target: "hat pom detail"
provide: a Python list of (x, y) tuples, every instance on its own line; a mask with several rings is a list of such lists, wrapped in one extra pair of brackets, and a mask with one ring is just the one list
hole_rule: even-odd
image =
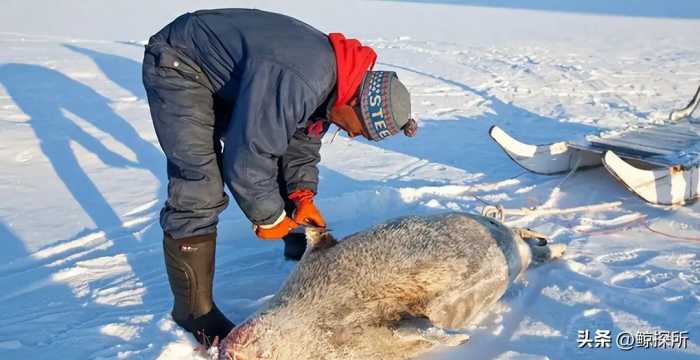
[(410, 137), (415, 137), (417, 133), (418, 127), (417, 122), (413, 119), (411, 117), (402, 129), (404, 133), (405, 136)]

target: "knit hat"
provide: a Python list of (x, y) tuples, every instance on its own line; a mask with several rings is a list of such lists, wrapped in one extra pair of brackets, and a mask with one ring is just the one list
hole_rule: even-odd
[[(378, 141), (397, 133), (409, 122), (411, 112), (410, 95), (405, 86), (400, 82), (396, 73), (391, 71), (368, 71), (365, 75), (360, 87), (359, 98), (363, 125), (371, 140)], [(411, 121), (411, 126), (415, 125), (415, 121)], [(409, 133), (404, 129), (407, 135)]]

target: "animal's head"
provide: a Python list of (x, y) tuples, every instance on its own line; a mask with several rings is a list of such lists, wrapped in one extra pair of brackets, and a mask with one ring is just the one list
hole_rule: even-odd
[(495, 219), (488, 217), (477, 217), (476, 219), (489, 230), (494, 238), (499, 239), (510, 239), (513, 241), (505, 241), (500, 243), (508, 264), (509, 277), (512, 281), (519, 277), (529, 268), (561, 257), (566, 250), (566, 246), (562, 244), (549, 244), (545, 235), (536, 232), (529, 229), (521, 228), (510, 228)]
[(234, 328), (219, 345), (219, 356), (218, 360), (264, 360), (268, 358), (261, 346), (259, 333), (261, 330), (261, 317), (258, 316), (247, 321)]
[(560, 244), (552, 244), (548, 243), (547, 239), (544, 235), (528, 229), (519, 228), (514, 229), (515, 235), (519, 237), (528, 247), (531, 258), (530, 262), (533, 267), (555, 259), (561, 258), (566, 250), (566, 245)]

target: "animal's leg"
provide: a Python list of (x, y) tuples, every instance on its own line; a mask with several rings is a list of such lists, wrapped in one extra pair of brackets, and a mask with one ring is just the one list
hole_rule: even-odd
[(477, 316), (490, 307), (497, 301), (506, 290), (507, 286), (507, 275), (505, 269), (499, 269), (500, 273), (494, 274), (485, 270), (473, 278), (479, 278), (479, 282), (470, 281), (457, 284), (454, 288), (431, 300), (427, 305), (424, 315), (436, 326), (441, 328), (452, 329), (463, 328), (472, 322)]
[(411, 318), (402, 320), (394, 331), (394, 336), (404, 342), (426, 342), (434, 345), (457, 346), (463, 344), (468, 341), (469, 336), (465, 334), (436, 327), (432, 325), (428, 319), (420, 318)]

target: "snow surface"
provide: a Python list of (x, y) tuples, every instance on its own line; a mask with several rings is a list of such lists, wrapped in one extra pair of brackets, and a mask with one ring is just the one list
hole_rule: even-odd
[[(287, 13), (327, 31), (340, 31), (363, 39), (379, 51), (379, 68), (397, 71), (413, 94), (414, 111), (422, 127), (417, 139), (393, 138), (380, 143), (325, 137), (318, 203), (338, 237), (399, 215), (432, 213), (447, 210), (480, 211), (485, 202), (511, 207), (534, 206), (567, 208), (622, 200), (623, 206), (611, 210), (534, 218), (511, 219), (511, 224), (531, 227), (570, 247), (564, 261), (531, 270), (523, 284), (516, 284), (482, 322), (469, 329), (470, 342), (456, 349), (439, 349), (424, 359), (552, 359), (627, 358), (688, 359), (700, 356), (700, 204), (675, 208), (651, 207), (628, 192), (602, 169), (582, 171), (569, 178), (525, 174), (487, 138), (487, 129), (494, 123), (530, 143), (585, 137), (588, 133), (622, 128), (627, 125), (663, 121), (671, 108), (685, 105), (700, 81), (699, 13), (696, 1), (632, 1), (625, 9), (597, 1), (594, 7), (556, 6), (549, 2), (500, 1), (500, 8), (480, 7), (485, 1), (463, 1), (466, 5), (369, 1), (152, 1), (4, 0), (0, 12), (0, 236), (0, 359), (89, 359), (135, 358), (192, 359), (194, 341), (174, 325), (168, 315), (171, 299), (163, 265), (158, 215), (166, 181), (163, 157), (151, 126), (140, 78), (141, 43), (171, 19), (187, 10), (232, 6), (254, 7)], [(240, 211), (233, 205), (221, 216), (215, 297), (220, 308), (238, 323), (274, 293), (294, 265), (282, 259), (282, 244), (256, 240)], [(685, 351), (657, 350), (576, 349), (577, 330), (687, 330), (691, 337)]]

